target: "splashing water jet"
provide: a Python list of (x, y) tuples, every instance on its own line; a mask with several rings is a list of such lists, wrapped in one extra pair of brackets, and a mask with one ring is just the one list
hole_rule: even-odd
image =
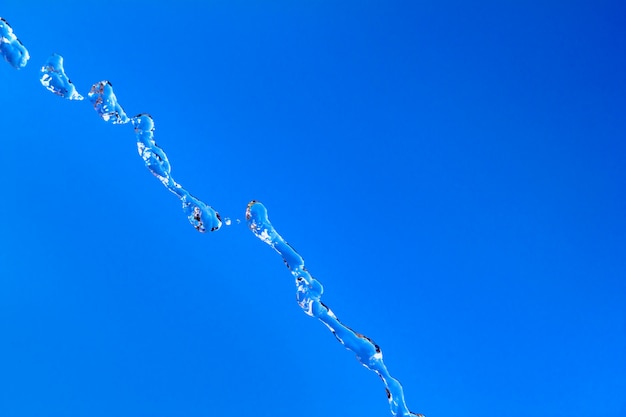
[(255, 236), (271, 247), (282, 257), (285, 264), (295, 279), (297, 301), (305, 314), (319, 319), (334, 335), (339, 342), (355, 354), (361, 364), (378, 375), (385, 385), (387, 397), (390, 405), (391, 411), (394, 416), (410, 417), (423, 417), (423, 415), (412, 413), (406, 406), (403, 389), (399, 381), (392, 377), (383, 361), (382, 351), (379, 346), (366, 336), (353, 330), (339, 321), (331, 309), (320, 300), (323, 290), (322, 284), (314, 278), (305, 267), (304, 260), (282, 237), (272, 225), (269, 220), (267, 210), (263, 204), (253, 200), (247, 205), (246, 218), (249, 227)]
[[(403, 389), (399, 381), (392, 377), (383, 361), (381, 348), (368, 337), (353, 330), (340, 322), (334, 313), (320, 300), (324, 288), (306, 269), (303, 258), (281, 237), (269, 221), (266, 208), (259, 202), (251, 201), (246, 208), (246, 218), (248, 226), (255, 236), (273, 248), (282, 257), (285, 264), (295, 279), (297, 302), (305, 313), (320, 320), (334, 335), (339, 342), (355, 354), (361, 364), (378, 375), (384, 384), (391, 411), (394, 416), (407, 417), (424, 417), (408, 410), (405, 401)], [(110, 82), (105, 80), (93, 84), (88, 94), (88, 98), (94, 109), (104, 121), (113, 124), (132, 124), (135, 132), (138, 152), (150, 172), (171, 192), (181, 200), (183, 209), (190, 223), (200, 232), (219, 230), (222, 225), (222, 221), (218, 212), (208, 205), (193, 196), (172, 178), (170, 164), (166, 154), (156, 143), (154, 136), (154, 122), (151, 116), (145, 113), (129, 118), (117, 100)], [(63, 56), (53, 53), (42, 67), (40, 81), (47, 90), (66, 99), (79, 101), (83, 99), (67, 76), (63, 67)], [(7, 21), (0, 17), (0, 54), (13, 68), (18, 69), (25, 67), (30, 57), (28, 51), (15, 35)], [(232, 220), (227, 217), (223, 223), (230, 227)], [(241, 221), (236, 219), (237, 225)]]

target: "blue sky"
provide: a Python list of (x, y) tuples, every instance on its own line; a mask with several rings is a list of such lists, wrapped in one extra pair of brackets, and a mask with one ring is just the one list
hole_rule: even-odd
[(626, 87), (626, 6), (619, 1), (439, 2), (228, 1), (122, 2), (4, 0), (0, 12), (32, 54), (28, 67), (19, 71), (1, 64), (0, 160), (4, 181), (0, 218), (0, 415), (18, 417), (41, 416), (390, 416), (382, 383), (354, 359), (319, 322), (304, 315), (295, 301), (295, 286), (279, 256), (253, 236), (242, 222), (202, 236), (189, 225), (177, 199), (147, 171), (137, 153), (132, 126), (111, 126), (100, 120), (87, 101), (71, 103), (49, 93), (39, 83), (39, 68), (52, 52), (63, 55), (67, 73), (83, 96), (96, 81), (109, 80), (128, 114), (147, 112), (154, 117), (156, 142), (169, 154), (173, 178), (226, 217), (242, 219), (249, 200), (262, 200), (275, 227), (303, 256), (311, 273), (326, 286), (323, 299), (344, 323), (378, 342), (391, 373), (403, 383), (409, 408), (430, 416), (626, 416)]

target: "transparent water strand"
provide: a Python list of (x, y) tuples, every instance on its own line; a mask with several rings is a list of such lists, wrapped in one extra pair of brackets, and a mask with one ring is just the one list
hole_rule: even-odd
[(20, 69), (26, 66), (30, 56), (28, 51), (21, 41), (17, 38), (8, 22), (3, 18), (0, 17), (0, 53), (7, 62), (15, 69)]
[(139, 114), (132, 119), (132, 123), (136, 134), (137, 142), (137, 149), (146, 166), (155, 177), (159, 179), (164, 186), (181, 200), (183, 209), (185, 212), (189, 221), (198, 231), (203, 232), (207, 230), (216, 231), (222, 226), (222, 222), (219, 213), (211, 207), (192, 195), (172, 178), (171, 173), (171, 166), (165, 152), (156, 143), (154, 136), (154, 122), (151, 116), (147, 114)]
[(190, 223), (200, 232), (219, 230), (222, 224), (219, 213), (210, 206), (192, 195), (171, 177), (171, 166), (165, 152), (156, 143), (154, 139), (154, 122), (151, 116), (145, 113), (129, 118), (117, 99), (110, 81), (105, 80), (94, 84), (88, 95), (94, 109), (104, 121), (114, 124), (125, 124), (131, 121), (134, 128), (137, 141), (137, 149), (145, 164), (152, 174), (159, 179), (164, 186), (181, 200), (183, 209)]
[[(359, 361), (367, 368), (379, 375), (385, 385), (391, 411), (394, 416), (411, 417), (418, 417), (423, 415), (410, 412), (406, 405), (402, 386), (388, 371), (383, 361), (381, 349), (372, 340), (342, 324), (331, 310), (321, 302), (323, 288), (320, 282), (314, 279), (305, 268), (303, 258), (278, 234), (269, 221), (265, 207), (260, 203), (253, 201), (247, 206), (246, 217), (248, 225), (255, 235), (277, 251), (296, 280), (297, 292), (297, 301), (306, 314), (322, 321), (342, 344), (354, 353)], [(94, 109), (105, 122), (116, 124), (127, 124), (131, 121), (136, 135), (138, 151), (148, 169), (170, 191), (180, 198), (184, 210), (191, 224), (200, 232), (218, 230), (222, 224), (219, 214), (211, 207), (193, 196), (171, 178), (171, 166), (165, 152), (154, 141), (154, 121), (150, 115), (142, 114), (129, 118), (115, 96), (111, 83), (105, 80), (94, 84), (87, 96)], [(40, 82), (52, 93), (71, 100), (81, 100), (82, 96), (77, 91), (65, 73), (62, 56), (54, 53), (42, 68)], [(0, 53), (11, 66), (17, 69), (23, 68), (30, 57), (28, 51), (15, 35), (6, 20), (0, 17)], [(232, 220), (226, 217), (225, 224), (232, 225)], [(237, 225), (241, 221), (236, 219)]]
[(83, 96), (79, 94), (74, 85), (66, 74), (63, 65), (63, 57), (56, 53), (51, 55), (42, 67), (40, 71), (41, 73), (40, 82), (47, 90), (57, 95), (70, 100), (83, 100)]
[(423, 417), (423, 415), (412, 413), (407, 407), (402, 386), (398, 380), (392, 377), (383, 361), (382, 351), (379, 346), (366, 336), (353, 330), (339, 321), (331, 309), (320, 300), (323, 290), (322, 284), (311, 275), (306, 269), (303, 258), (286, 242), (269, 221), (267, 210), (260, 202), (252, 201), (247, 205), (246, 218), (249, 227), (255, 236), (270, 246), (282, 257), (285, 264), (295, 279), (297, 302), (306, 314), (319, 319), (335, 336), (340, 343), (355, 354), (359, 362), (368, 369), (376, 373), (384, 383), (392, 415), (404, 417)]

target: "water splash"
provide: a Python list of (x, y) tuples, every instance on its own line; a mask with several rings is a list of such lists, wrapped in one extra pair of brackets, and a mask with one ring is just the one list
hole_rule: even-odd
[(367, 337), (342, 324), (329, 307), (321, 301), (323, 286), (306, 269), (303, 258), (285, 241), (272, 225), (269, 220), (266, 208), (260, 202), (252, 201), (247, 205), (246, 216), (250, 230), (261, 240), (270, 246), (281, 255), (285, 264), (295, 279), (297, 289), (296, 296), (298, 304), (307, 315), (317, 318), (327, 326), (341, 344), (354, 353), (361, 364), (378, 375), (385, 385), (391, 411), (394, 416), (411, 417), (418, 417), (423, 415), (410, 412), (406, 405), (402, 386), (399, 381), (392, 377), (383, 361), (382, 351), (379, 346)]
[[(298, 304), (307, 315), (317, 318), (325, 324), (341, 344), (354, 353), (361, 364), (378, 375), (385, 385), (391, 411), (394, 416), (409, 417), (423, 417), (423, 415), (410, 412), (406, 405), (402, 386), (399, 381), (392, 377), (384, 364), (380, 347), (367, 337), (342, 324), (331, 310), (321, 300), (323, 289), (321, 283), (313, 278), (306, 269), (303, 258), (280, 236), (270, 223), (265, 207), (260, 203), (253, 201), (248, 204), (246, 212), (246, 220), (251, 231), (260, 239), (277, 251), (296, 280)], [(114, 124), (126, 124), (131, 120), (136, 134), (138, 151), (146, 166), (162, 183), (166, 188), (180, 198), (183, 208), (191, 224), (200, 232), (219, 230), (222, 224), (219, 214), (211, 207), (194, 197), (171, 178), (171, 167), (166, 154), (154, 141), (154, 121), (149, 114), (139, 114), (130, 120), (117, 100), (110, 82), (100, 81), (92, 86), (88, 96), (91, 103), (96, 111), (104, 121)], [(41, 70), (42, 74), (40, 81), (48, 90), (67, 99), (79, 100), (83, 99), (64, 72), (62, 55), (53, 54)], [(0, 53), (9, 64), (17, 69), (24, 68), (29, 58), (29, 53), (22, 43), (17, 39), (8, 23), (0, 16)], [(225, 218), (225, 225), (232, 224), (231, 218)], [(237, 225), (241, 221), (236, 219)]]
[(137, 140), (137, 149), (147, 168), (151, 171), (154, 176), (158, 178), (165, 187), (181, 199), (183, 209), (187, 215), (188, 220), (198, 231), (203, 232), (207, 230), (214, 231), (218, 230), (222, 224), (219, 213), (203, 202), (194, 197), (185, 189), (173, 180), (171, 176), (171, 167), (168, 159), (163, 149), (159, 147), (154, 139), (154, 122), (151, 116), (147, 114), (141, 114), (136, 116), (132, 120)]
[(113, 90), (112, 84), (108, 81), (104, 80), (93, 84), (89, 93), (88, 94), (89, 99), (96, 111), (104, 121), (114, 124), (124, 124), (129, 122), (130, 120), (119, 103), (118, 102)]
[(30, 56), (26, 48), (16, 36), (11, 27), (6, 20), (0, 17), (0, 53), (3, 57), (13, 68), (18, 69), (25, 67)]
[(63, 57), (58, 54), (52, 54), (41, 68), (41, 76), (40, 81), (43, 86), (50, 91), (55, 94), (70, 100), (83, 100), (83, 96), (79, 94), (74, 85), (66, 74), (63, 65)]

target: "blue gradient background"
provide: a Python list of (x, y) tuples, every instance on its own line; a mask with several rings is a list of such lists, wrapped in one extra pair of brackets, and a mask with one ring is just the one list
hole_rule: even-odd
[(279, 232), (304, 256), (310, 271), (326, 286), (324, 300), (346, 324), (380, 343), (391, 373), (403, 383), (409, 407), (430, 417), (626, 416), (626, 5), (620, 1), (437, 2), (361, 1), (257, 2), (235, 1), (123, 2), (2, 0), (0, 11), (32, 54), (30, 64), (20, 72), (0, 64), (0, 162), (2, 169), (0, 280), (0, 416), (389, 416), (383, 385), (338, 344), (324, 326), (303, 314), (295, 301), (295, 286), (281, 259), (240, 224), (203, 236), (190, 227), (176, 199), (142, 166), (131, 127), (104, 124), (86, 102), (67, 102), (43, 90), (37, 71), (51, 52), (63, 54), (68, 74), (83, 95), (96, 80), (109, 79), (128, 114), (150, 112), (156, 121), (156, 139), (169, 155), (175, 179), (227, 217), (242, 219), (248, 200), (262, 200)]

